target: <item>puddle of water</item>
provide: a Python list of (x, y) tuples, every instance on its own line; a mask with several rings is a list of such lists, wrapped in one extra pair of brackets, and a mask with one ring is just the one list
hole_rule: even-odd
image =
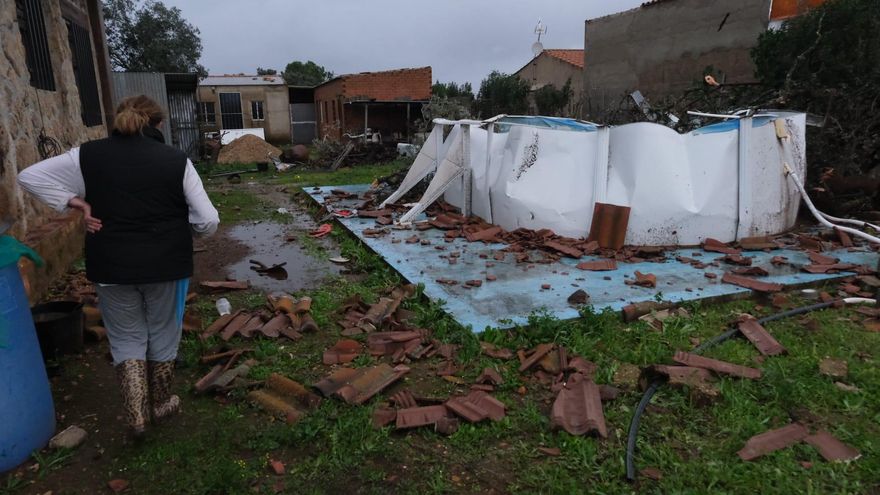
[[(228, 276), (237, 280), (248, 280), (253, 287), (269, 292), (276, 291), (294, 292), (299, 290), (316, 288), (328, 277), (339, 273), (340, 268), (326, 260), (317, 259), (307, 254), (298, 242), (285, 242), (286, 231), (291, 226), (274, 223), (264, 222), (256, 224), (237, 225), (229, 230), (228, 235), (234, 239), (246, 245), (250, 251), (246, 256), (228, 267)], [(251, 269), (254, 265), (250, 260), (258, 261), (268, 266), (285, 263), (282, 269), (262, 274)]]

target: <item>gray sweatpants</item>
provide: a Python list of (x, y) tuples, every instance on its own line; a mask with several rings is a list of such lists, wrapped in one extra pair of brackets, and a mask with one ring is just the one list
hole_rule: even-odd
[(189, 279), (178, 280), (178, 281), (131, 285), (98, 285), (96, 289), (99, 297), (99, 305), (107, 332), (114, 366), (126, 360), (172, 361), (176, 358), (181, 335), (183, 315)]

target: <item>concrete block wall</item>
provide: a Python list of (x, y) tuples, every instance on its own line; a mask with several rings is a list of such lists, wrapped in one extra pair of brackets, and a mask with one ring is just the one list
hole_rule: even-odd
[(680, 93), (702, 77), (704, 68), (710, 66), (726, 75), (726, 82), (737, 83), (754, 81), (754, 68), (749, 52), (769, 24), (770, 0), (659, 0), (625, 12), (587, 21), (585, 25), (585, 66), (584, 70), (585, 114), (588, 119), (601, 120), (610, 107), (618, 105), (624, 95), (637, 89), (650, 100), (658, 100), (666, 96)]

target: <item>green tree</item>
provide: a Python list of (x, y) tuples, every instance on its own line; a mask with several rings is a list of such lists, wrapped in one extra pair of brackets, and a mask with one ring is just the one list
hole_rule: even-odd
[(463, 98), (472, 101), (474, 96), (471, 84), (467, 82), (460, 84), (460, 85), (454, 82), (442, 83), (438, 81), (432, 85), (432, 95), (441, 98)]
[(278, 73), (276, 69), (266, 69), (261, 67), (257, 67), (256, 72), (257, 75), (277, 75)]
[(529, 91), (528, 83), (514, 75), (510, 75), (494, 70), (486, 78), (482, 80), (475, 104), (476, 113), (482, 118), (486, 118), (501, 114), (525, 114), (528, 110), (528, 102), (527, 98)]
[(334, 74), (323, 67), (310, 60), (306, 62), (294, 61), (286, 65), (282, 75), (288, 85), (303, 86), (316, 86), (334, 77)]
[(195, 72), (206, 76), (207, 70), (197, 62), (201, 56), (202, 46), (199, 30), (183, 18), (180, 9), (173, 7), (168, 7), (159, 0), (147, 0), (144, 4), (138, 0), (104, 0), (103, 11), (109, 53), (112, 64), (116, 70), (138, 72)]
[(548, 84), (534, 91), (532, 95), (539, 114), (549, 116), (563, 116), (567, 111), (572, 96), (571, 79), (569, 78), (561, 89), (557, 89), (553, 84)]

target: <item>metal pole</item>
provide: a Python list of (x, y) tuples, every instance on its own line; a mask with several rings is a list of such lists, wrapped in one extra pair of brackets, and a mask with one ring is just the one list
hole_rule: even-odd
[(363, 139), (365, 144), (367, 143), (367, 139), (368, 119), (368, 104), (365, 103), (364, 108), (364, 135)]

